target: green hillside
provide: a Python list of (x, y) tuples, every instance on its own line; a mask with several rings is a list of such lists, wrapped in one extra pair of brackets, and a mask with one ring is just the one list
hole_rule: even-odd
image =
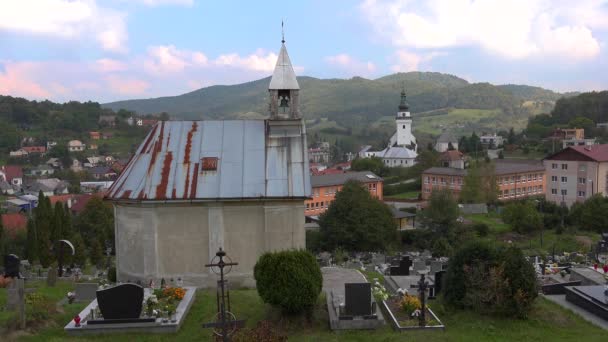
[[(373, 80), (357, 77), (349, 79), (321, 79), (303, 76), (298, 78), (301, 89), (301, 107), (306, 119), (315, 119), (324, 118), (336, 122), (343, 127), (355, 128), (372, 123), (395, 112), (401, 88), (405, 86), (411, 113), (427, 112), (443, 108), (472, 109), (499, 111), (505, 118), (500, 121), (517, 122), (533, 113), (528, 106), (524, 106), (525, 101), (543, 101), (551, 103), (561, 95), (541, 88), (515, 85), (495, 86), (488, 83), (470, 83), (465, 80), (452, 75), (430, 72), (411, 72), (393, 74)], [(176, 118), (193, 119), (256, 117), (255, 113), (265, 114), (267, 110), (267, 88), (270, 78), (230, 86), (211, 86), (178, 96), (122, 101), (102, 105), (113, 110), (125, 109), (144, 114), (167, 112)], [(552, 108), (543, 106), (543, 110)]]

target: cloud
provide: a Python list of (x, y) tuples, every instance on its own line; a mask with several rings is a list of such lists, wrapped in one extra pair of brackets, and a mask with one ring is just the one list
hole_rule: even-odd
[(101, 59), (99, 59), (95, 61), (95, 68), (97, 71), (104, 72), (110, 72), (123, 71), (127, 70), (128, 66), (125, 62), (113, 59), (105, 58)]
[(353, 76), (367, 76), (376, 72), (377, 68), (375, 64), (369, 61), (367, 62), (363, 62), (356, 59), (347, 54), (337, 54), (339, 55), (329, 56), (325, 57), (325, 61), (331, 65), (339, 68), (348, 72)]
[(104, 50), (116, 52), (127, 52), (127, 45), (126, 14), (115, 10), (97, 6), (94, 0), (21, 0), (17, 1), (0, 1), (0, 32), (5, 31), (58, 37), (64, 39), (95, 39)]
[(46, 90), (38, 83), (32, 79), (34, 75), (41, 71), (37, 63), (25, 62), (17, 63), (0, 61), (0, 65), (3, 65), (4, 72), (0, 71), (0, 94), (12, 94), (23, 97), (41, 99), (49, 98), (52, 94)]
[(359, 6), (363, 16), (367, 18), (376, 33), (397, 48), (416, 49), (446, 49), (450, 48), (476, 46), (490, 53), (509, 59), (540, 58), (553, 57), (553, 58), (582, 60), (598, 56), (600, 51), (600, 43), (593, 33), (594, 28), (606, 27), (607, 8), (603, 6), (606, 0), (592, 1), (576, 1), (518, 0), (503, 1), (499, 0), (437, 0), (425, 2), (419, 2), (403, 0), (366, 0)]
[(154, 7), (164, 5), (172, 5), (191, 6), (194, 4), (194, 0), (129, 0), (127, 1), (131, 3), (135, 2)]
[(266, 52), (262, 49), (258, 49), (254, 54), (242, 57), (235, 53), (219, 55), (214, 61), (215, 65), (232, 67), (255, 71), (269, 72), (273, 71), (277, 61), (278, 55), (272, 52)]
[(402, 49), (396, 52), (390, 59), (395, 64), (391, 65), (391, 70), (395, 72), (404, 72), (415, 71), (419, 70), (420, 64), (424, 62), (427, 62), (434, 58), (438, 56), (446, 55), (446, 53), (438, 52), (425, 53), (423, 54), (415, 53)]
[(149, 89), (150, 85), (148, 82), (131, 77), (124, 77), (116, 75), (110, 75), (105, 77), (105, 80), (114, 92), (123, 95), (142, 95)]

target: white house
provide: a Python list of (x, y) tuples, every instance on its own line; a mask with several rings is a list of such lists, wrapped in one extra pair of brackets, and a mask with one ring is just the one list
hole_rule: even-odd
[(450, 131), (446, 130), (444, 130), (440, 136), (437, 139), (434, 149), (438, 152), (444, 152), (448, 150), (449, 150), (450, 144), (452, 145), (453, 149), (458, 150), (458, 140)]
[(68, 151), (71, 152), (80, 152), (85, 150), (87, 146), (80, 141), (78, 140), (72, 140), (68, 142)]

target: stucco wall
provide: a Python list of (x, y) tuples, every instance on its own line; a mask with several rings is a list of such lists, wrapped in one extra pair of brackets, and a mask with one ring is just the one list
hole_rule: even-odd
[(147, 284), (152, 278), (158, 283), (163, 277), (166, 281), (180, 277), (184, 280), (184, 284), (205, 287), (216, 287), (217, 276), (204, 267), (210, 261), (219, 247), (223, 247), (232, 260), (239, 263), (228, 276), (236, 286), (254, 286), (253, 275), (253, 268), (259, 256), (265, 251), (270, 251), (305, 247), (304, 210), (304, 201), (276, 202), (258, 202), (229, 202), (169, 204), (128, 204), (114, 203), (117, 255), (117, 269), (119, 281), (141, 281)]

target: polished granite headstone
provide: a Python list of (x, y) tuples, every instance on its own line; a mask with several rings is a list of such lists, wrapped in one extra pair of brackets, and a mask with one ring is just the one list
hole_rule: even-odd
[(10, 255), (4, 255), (4, 261), (5, 271), (4, 276), (6, 277), (19, 278), (19, 274), (20, 258), (13, 254), (8, 254)]
[(371, 293), (371, 283), (345, 283), (345, 313), (349, 316), (367, 316), (372, 314)]
[(602, 285), (595, 285), (593, 286), (579, 286), (565, 287), (566, 293), (566, 300), (577, 305), (594, 314), (608, 321), (608, 295), (604, 286)]
[(96, 291), (97, 303), (104, 320), (89, 321), (89, 324), (113, 323), (139, 321), (142, 309), (142, 305), (144, 296), (144, 288), (136, 284), (127, 283), (118, 285), (111, 288)]

